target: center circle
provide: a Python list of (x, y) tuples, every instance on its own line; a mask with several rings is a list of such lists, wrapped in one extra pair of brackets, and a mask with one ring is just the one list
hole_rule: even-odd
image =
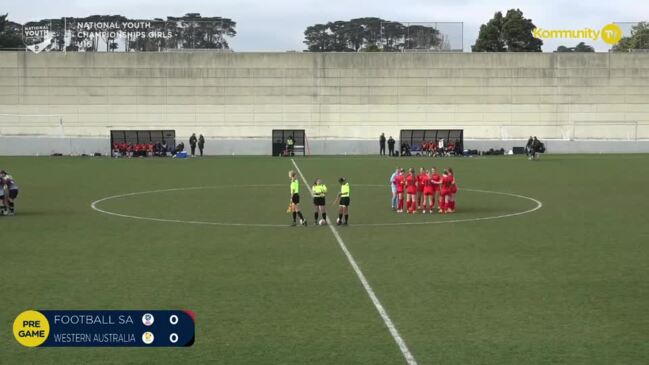
[[(91, 208), (100, 213), (124, 218), (160, 222), (223, 226), (262, 227), (287, 227), (291, 216), (285, 212), (289, 199), (287, 184), (264, 184), (262, 185), (230, 185), (185, 187), (134, 192), (104, 197), (91, 203)], [(450, 215), (430, 214), (422, 214), (410, 215), (393, 213), (390, 209), (390, 193), (387, 185), (363, 184), (354, 184), (354, 191), (350, 213), (354, 217), (353, 226), (389, 226), (435, 224), (467, 222), (508, 218), (533, 212), (542, 207), (542, 202), (531, 197), (511, 193), (476, 189), (462, 188), (458, 194), (458, 212)], [(309, 191), (303, 188), (301, 207), (307, 219), (312, 218), (313, 208)], [(327, 208), (330, 218), (336, 218), (337, 207), (331, 206), (335, 194), (331, 194), (327, 201)], [(377, 198), (385, 204), (386, 211), (377, 212), (376, 202)]]

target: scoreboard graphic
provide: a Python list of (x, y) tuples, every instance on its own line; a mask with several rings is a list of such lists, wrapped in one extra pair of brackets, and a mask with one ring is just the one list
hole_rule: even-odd
[(13, 335), (21, 345), (28, 347), (185, 347), (192, 346), (195, 340), (195, 314), (190, 310), (79, 310), (70, 311), (62, 310), (28, 310), (19, 314), (13, 323)]

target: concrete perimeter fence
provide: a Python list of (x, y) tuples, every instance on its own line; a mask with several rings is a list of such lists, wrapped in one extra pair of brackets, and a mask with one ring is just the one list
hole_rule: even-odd
[(545, 140), (551, 152), (649, 152), (649, 53), (620, 54), (502, 53), (112, 53), (50, 53), (0, 52), (0, 155), (109, 153), (110, 129), (174, 129), (179, 139), (187, 140), (192, 132), (205, 134), (208, 154), (271, 154), (271, 129), (306, 129), (312, 154), (364, 154), (377, 152), (379, 133), (398, 138), (400, 129), (464, 129), (465, 147), (474, 149), (509, 148), (522, 145), (531, 134)]

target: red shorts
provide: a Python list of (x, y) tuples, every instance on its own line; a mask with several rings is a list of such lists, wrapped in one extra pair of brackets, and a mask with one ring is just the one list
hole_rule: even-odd
[(425, 190), (423, 186), (422, 187), (418, 187), (417, 190), (419, 192), (424, 192), (424, 190)]
[(450, 189), (452, 191), (449, 191), (453, 194), (457, 193), (458, 189), (457, 186), (453, 185)]
[(442, 188), (440, 194), (441, 196), (445, 196), (450, 194), (451, 193), (449, 188)]
[(426, 196), (430, 196), (434, 195), (434, 190), (431, 188), (425, 188), (423, 192), (424, 195)]
[(416, 190), (417, 192), (416, 188), (412, 187), (413, 188), (408, 188), (407, 191), (408, 194), (416, 194)]
[(404, 193), (404, 189), (402, 188), (397, 188), (397, 193), (401, 193), (400, 194)]

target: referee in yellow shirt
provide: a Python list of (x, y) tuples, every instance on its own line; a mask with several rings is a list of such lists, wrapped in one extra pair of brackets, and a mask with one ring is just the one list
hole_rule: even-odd
[(345, 178), (342, 176), (339, 180), (341, 187), (340, 193), (338, 195), (337, 200), (339, 204), (339, 213), (337, 223), (337, 225), (348, 225), (349, 214), (348, 211), (350, 203), (350, 188), (349, 184)]
[(313, 196), (313, 200), (315, 212), (314, 213), (315, 225), (320, 224), (318, 219), (320, 212), (322, 215), (323, 223), (321, 224), (326, 224), (327, 219), (326, 206), (326, 199), (327, 187), (322, 183), (321, 179), (317, 178), (312, 186)]
[(289, 177), (291, 181), (290, 186), (290, 190), (291, 196), (290, 201), (293, 220), (292, 227), (297, 225), (296, 219), (299, 215), (301, 225), (306, 226), (308, 225), (302, 214), (299, 207), (300, 200), (299, 191), (300, 187), (296, 172), (292, 170), (289, 173)]

